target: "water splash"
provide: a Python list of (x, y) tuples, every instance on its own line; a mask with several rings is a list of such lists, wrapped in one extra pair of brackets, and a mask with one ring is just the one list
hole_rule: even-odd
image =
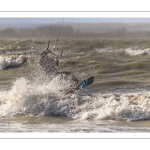
[(50, 82), (46, 81), (41, 84), (36, 83), (32, 81), (22, 78), (18, 79), (13, 85), (11, 89), (7, 91), (0, 91), (0, 116), (17, 115), (24, 115), (55, 116), (63, 116), (75, 119), (85, 120), (89, 119), (100, 120), (104, 120), (108, 119), (113, 120), (142, 120), (150, 118), (150, 93), (136, 94), (113, 94), (115, 93), (107, 94), (81, 95), (80, 94), (64, 95), (59, 91), (64, 88), (68, 84), (63, 80), (60, 81), (58, 76), (52, 80)]

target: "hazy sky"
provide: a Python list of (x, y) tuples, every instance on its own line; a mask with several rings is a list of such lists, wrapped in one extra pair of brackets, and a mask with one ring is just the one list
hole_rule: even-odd
[(127, 24), (136, 23), (150, 23), (150, 18), (64, 18), (64, 21), (63, 18), (0, 18), (0, 28), (13, 27), (26, 27), (24, 28), (39, 26), (46, 25), (57, 24), (61, 24), (61, 23), (63, 19), (63, 24), (67, 23), (71, 24), (78, 23), (129, 23)]
[[(74, 23), (93, 23), (108, 22), (125, 23), (150, 23), (150, 18), (64, 18), (64, 23), (68, 23), (72, 21)], [(0, 18), (0, 24), (16, 24), (20, 23), (35, 24), (43, 23), (41, 24), (53, 23), (51, 22), (56, 23), (61, 23), (62, 19), (63, 18), (52, 18), (54, 19), (50, 18)]]

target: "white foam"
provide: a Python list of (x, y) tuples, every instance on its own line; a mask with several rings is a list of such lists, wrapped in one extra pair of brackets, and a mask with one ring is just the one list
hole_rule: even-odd
[(150, 49), (149, 48), (145, 49), (137, 49), (127, 48), (129, 49), (125, 49), (125, 53), (131, 56), (142, 55), (144, 54), (149, 55), (150, 53)]
[[(58, 81), (60, 77), (59, 76), (50, 81), (49, 81), (46, 79), (42, 81), (41, 80), (39, 77), (39, 82), (38, 82), (35, 80), (31, 81), (27, 79), (23, 78), (20, 78), (16, 80), (10, 90), (6, 91), (0, 91), (0, 108), (1, 108), (0, 112), (0, 116), (6, 115), (25, 114), (34, 115), (42, 113), (48, 103), (49, 99), (48, 98), (57, 93), (59, 96), (60, 90), (61, 90), (65, 87), (63, 82), (62, 81), (62, 84), (60, 80), (58, 85)], [(66, 86), (68, 84), (66, 83), (65, 83)], [(39, 109), (41, 109), (42, 108), (41, 112)]]
[(69, 86), (69, 82), (62, 80), (58, 80), (61, 78), (57, 77), (52, 80), (45, 79), (42, 81), (39, 77), (39, 80), (35, 80), (31, 81), (24, 78), (20, 78), (15, 81), (10, 90), (6, 91), (0, 91), (0, 116), (4, 116), (21, 114), (28, 115), (37, 115), (42, 116), (46, 115), (51, 116), (64, 116), (76, 119), (84, 120), (88, 119), (97, 120), (103, 120), (107, 119), (114, 120), (142, 120), (150, 118), (150, 93), (137, 94), (137, 93), (133, 94), (129, 93), (130, 94), (99, 94), (83, 96), (76, 94), (68, 95), (64, 95), (59, 91), (65, 88), (65, 86)]
[(0, 70), (2, 70), (8, 67), (18, 66), (19, 65), (23, 64), (26, 60), (27, 58), (25, 56), (21, 55), (19, 56), (0, 56)]
[(116, 52), (114, 53), (118, 52), (122, 52), (122, 49), (118, 49), (106, 48), (100, 48), (102, 49), (96, 48), (95, 51), (99, 53), (112, 53)]
[(145, 55), (150, 55), (150, 48), (142, 49), (136, 49), (128, 48), (124, 50), (120, 49), (106, 49), (108, 48), (104, 49), (97, 49), (99, 48), (95, 49), (96, 52), (103, 53), (111, 53), (122, 52), (126, 52), (124, 53), (130, 56)]

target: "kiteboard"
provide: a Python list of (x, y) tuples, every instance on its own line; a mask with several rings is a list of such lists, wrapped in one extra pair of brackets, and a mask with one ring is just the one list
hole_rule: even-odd
[(77, 91), (85, 88), (94, 82), (94, 77), (90, 77), (90, 78), (84, 80), (78, 83), (75, 83), (71, 85), (66, 89), (64, 91), (65, 94), (72, 94)]

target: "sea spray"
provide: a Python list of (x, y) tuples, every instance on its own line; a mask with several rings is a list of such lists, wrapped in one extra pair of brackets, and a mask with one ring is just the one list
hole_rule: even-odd
[[(7, 115), (12, 115), (23, 114), (36, 115), (40, 112), (37, 113), (35, 109), (42, 103), (46, 106), (44, 103), (45, 103), (45, 98), (48, 104), (49, 98), (50, 97), (54, 97), (52, 96), (56, 94), (58, 95), (62, 92), (58, 91), (65, 87), (63, 82), (59, 82), (59, 84), (58, 85), (58, 81), (60, 78), (59, 76), (50, 81), (47, 80), (42, 83), (43, 84), (38, 84), (37, 79), (35, 83), (35, 81), (31, 81), (25, 78), (20, 78), (15, 81), (17, 82), (14, 82), (10, 90), (4, 91), (0, 91), (0, 104), (1, 109), (0, 112), (0, 116)], [(45, 107), (41, 110), (44, 111)]]
[(0, 91), (0, 116), (17, 115), (31, 115), (36, 116), (34, 115), (45, 116), (63, 116), (75, 119), (86, 120), (86, 119), (95, 120), (107, 120), (105, 119), (114, 120), (142, 120), (150, 118), (150, 93), (136, 94), (116, 94), (112, 93), (108, 94), (99, 94), (97, 93), (93, 95), (81, 95), (77, 94), (67, 95), (63, 95), (59, 90), (63, 89), (65, 84), (69, 84), (61, 80), (61, 85), (59, 81), (58, 76), (49, 82), (43, 82), (43, 84), (38, 85), (38, 84), (24, 78), (20, 78), (16, 80), (10, 90), (6, 91)]
[[(16, 79), (16, 81), (12, 81), (13, 83), (10, 89), (0, 91), (0, 116), (13, 116), (17, 115), (36, 116), (64, 116), (70, 118), (82, 120), (139, 120), (150, 119), (150, 97), (149, 93), (143, 92), (138, 93), (132, 88), (132, 94), (129, 88), (127, 94), (123, 94), (123, 89), (120, 88), (122, 86), (119, 86), (120, 91), (117, 94), (109, 91), (108, 89), (99, 82), (101, 81), (105, 81), (109, 82), (109, 79), (116, 81), (113, 85), (110, 81), (110, 87), (115, 89), (115, 93), (116, 89), (115, 85), (121, 81), (124, 81), (125, 77), (130, 83), (129, 76), (124, 76), (120, 77), (119, 67), (126, 69), (122, 71), (130, 71), (128, 66), (127, 68), (123, 67), (126, 62), (130, 62), (127, 60), (122, 64), (116, 61), (116, 59), (121, 57), (116, 57), (114, 61), (110, 61), (108, 58), (113, 56), (109, 55), (106, 61), (106, 57), (100, 57), (100, 61), (105, 58), (101, 64), (99, 62), (99, 58), (95, 61), (101, 65), (96, 68), (101, 69), (103, 62), (104, 68), (108, 68), (109, 72), (100, 72), (100, 77), (96, 77), (96, 82), (99, 83), (97, 89), (108, 90), (110, 94), (101, 94), (99, 90), (95, 91), (93, 88), (91, 95), (80, 95), (79, 93), (68, 95), (64, 95), (60, 91), (68, 86), (72, 83), (69, 80), (61, 79), (60, 76), (50, 78), (45, 76), (44, 72), (38, 70), (38, 64), (33, 66), (34, 70), (32, 70), (32, 78), (28, 78), (22, 75), (24, 77)], [(110, 63), (105, 63), (109, 60), (111, 64), (115, 64), (116, 69), (113, 75), (110, 67)], [(133, 75), (133, 73), (131, 73), (132, 77), (132, 81), (137, 77)], [(131, 66), (132, 71), (135, 66)], [(139, 82), (139, 77), (135, 80)], [(117, 76), (114, 75), (118, 72)], [(133, 61), (131, 58), (131, 63)], [(131, 57), (127, 57), (128, 59)], [(143, 59), (145, 60), (145, 56)], [(144, 78), (141, 79), (144, 80)]]

